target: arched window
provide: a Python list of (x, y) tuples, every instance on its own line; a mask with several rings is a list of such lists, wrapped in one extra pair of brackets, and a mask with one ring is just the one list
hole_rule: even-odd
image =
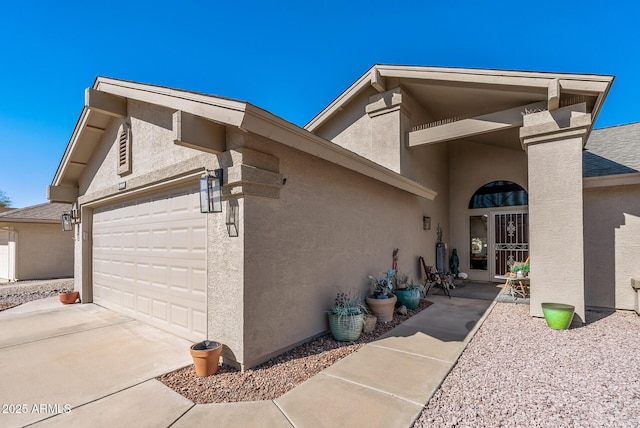
[(508, 181), (494, 181), (483, 186), (476, 191), (469, 201), (469, 209), (480, 208), (502, 207), (522, 205), (528, 205), (528, 197), (527, 193), (522, 187), (515, 183)]

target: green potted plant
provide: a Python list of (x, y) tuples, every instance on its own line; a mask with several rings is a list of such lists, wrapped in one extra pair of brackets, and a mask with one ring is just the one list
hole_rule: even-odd
[(415, 310), (418, 306), (420, 302), (420, 299), (426, 288), (421, 284), (412, 282), (407, 275), (399, 274), (397, 276), (396, 287), (394, 293), (396, 294), (398, 301), (408, 309), (411, 310)]
[(339, 291), (335, 299), (334, 304), (328, 313), (329, 319), (330, 330), (336, 341), (354, 341), (358, 339), (363, 329), (364, 321), (364, 316), (367, 310), (360, 297), (349, 294)]
[(530, 271), (530, 265), (528, 264), (520, 263), (516, 263), (511, 267), (510, 272), (515, 273), (517, 278), (521, 278), (528, 275)]
[(397, 299), (396, 295), (393, 293), (396, 271), (391, 269), (379, 277), (369, 276), (371, 282), (370, 289), (370, 295), (365, 299), (368, 306), (371, 310), (372, 314), (376, 316), (380, 322), (388, 322), (392, 320), (395, 306)]

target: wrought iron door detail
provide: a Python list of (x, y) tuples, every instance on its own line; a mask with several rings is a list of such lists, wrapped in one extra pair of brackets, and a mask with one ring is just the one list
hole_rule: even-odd
[(524, 261), (529, 255), (529, 236), (528, 213), (524, 212), (502, 212), (493, 214), (494, 226), (495, 274), (501, 275), (509, 271), (511, 267), (516, 262)]

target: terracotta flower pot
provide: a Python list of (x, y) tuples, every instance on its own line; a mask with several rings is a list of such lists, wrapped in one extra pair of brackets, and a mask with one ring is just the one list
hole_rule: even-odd
[(77, 291), (70, 291), (72, 292), (67, 292), (59, 293), (59, 299), (61, 303), (66, 304), (72, 304), (76, 302), (79, 298), (79, 292)]
[(219, 359), (222, 351), (222, 344), (219, 342), (206, 340), (192, 345), (190, 348), (190, 353), (192, 357), (194, 364), (197, 376), (202, 377), (209, 376), (215, 374), (217, 371), (219, 363)]
[(379, 322), (387, 322), (392, 321), (397, 298), (394, 294), (390, 297), (385, 299), (377, 299), (369, 297), (365, 299), (367, 304), (371, 310), (371, 313), (377, 317)]

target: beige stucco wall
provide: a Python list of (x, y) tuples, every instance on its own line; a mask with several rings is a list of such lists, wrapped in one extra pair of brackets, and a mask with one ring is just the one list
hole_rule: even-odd
[(244, 301), (245, 323), (245, 364), (253, 365), (294, 344), (326, 331), (328, 327), (326, 314), (338, 289), (365, 293), (368, 288), (368, 276), (391, 268), (393, 248), (400, 248), (399, 269), (415, 277), (419, 275), (417, 258), (421, 254), (433, 263), (434, 232), (422, 230), (422, 215), (430, 210), (428, 201), (332, 164), (274, 143), (261, 147), (280, 159), (280, 173), (287, 179), (278, 199), (245, 198), (245, 292)]
[(88, 163), (79, 181), (79, 195), (92, 194), (108, 188), (116, 188), (119, 183), (126, 182), (127, 188), (140, 177), (150, 176), (159, 171), (163, 171), (162, 176), (150, 177), (150, 179), (161, 180), (172, 175), (179, 174), (186, 164), (197, 165), (201, 166), (205, 164), (217, 165), (217, 159), (214, 155), (210, 155), (174, 144), (173, 127), (172, 117), (174, 110), (155, 105), (128, 100), (128, 112), (130, 117), (132, 140), (131, 148), (132, 152), (132, 173), (120, 177), (117, 173), (118, 146), (116, 142), (118, 129), (123, 120), (115, 118), (111, 120), (98, 145)]
[(57, 278), (69, 278), (74, 276), (74, 246), (72, 234), (62, 232), (59, 224), (12, 223), (12, 227), (16, 235), (16, 279), (21, 280), (27, 280)]
[[(456, 248), (460, 261), (459, 270), (468, 273), (470, 279), (485, 281), (493, 280), (490, 269), (486, 270), (470, 270), (469, 251), (470, 240), (469, 216), (488, 214), (504, 210), (498, 209), (468, 209), (469, 202), (474, 193), (482, 186), (493, 181), (504, 180), (514, 182), (527, 190), (527, 155), (521, 148), (513, 149), (467, 141), (450, 142), (450, 157), (449, 164), (451, 228), (449, 246), (449, 250)], [(492, 262), (492, 255), (488, 254), (488, 263)]]
[(575, 315), (584, 323), (585, 317), (584, 309), (583, 230), (582, 137), (531, 145), (528, 152), (529, 170), (529, 190), (531, 278), (531, 296), (530, 313), (534, 316), (542, 316), (541, 302), (563, 303), (573, 305), (576, 309)]
[[(425, 232), (428, 240), (436, 242), (437, 227), (439, 223), (443, 230), (443, 241), (448, 242), (450, 229), (449, 204), (449, 155), (450, 151), (448, 144), (440, 144), (408, 148), (405, 143), (406, 137), (412, 127), (426, 123), (431, 119), (422, 106), (414, 100), (409, 92), (398, 86), (388, 86), (394, 88), (382, 94), (371, 87), (345, 105), (341, 111), (316, 130), (316, 134), (405, 176), (437, 192), (436, 201), (426, 201), (423, 215), (431, 218), (431, 230)], [(425, 259), (431, 264), (435, 263), (435, 246), (426, 250)], [(387, 109), (379, 107), (385, 103), (390, 107)], [(366, 113), (369, 105), (370, 113)]]
[(640, 278), (640, 186), (636, 185), (590, 188), (584, 189), (584, 242), (585, 264), (585, 304), (591, 306), (633, 310), (636, 294), (630, 284), (630, 278)]
[[(246, 296), (245, 283), (245, 253), (244, 249), (246, 236), (244, 224), (245, 202), (243, 198), (223, 202), (223, 212), (204, 214), (207, 218), (208, 243), (207, 250), (207, 298), (208, 328), (207, 335), (211, 339), (220, 341), (226, 345), (224, 350), (223, 357), (229, 363), (243, 365), (245, 360), (245, 329), (253, 327), (245, 322), (247, 307), (245, 303)], [(229, 233), (226, 225), (231, 206), (237, 213), (233, 231)]]

